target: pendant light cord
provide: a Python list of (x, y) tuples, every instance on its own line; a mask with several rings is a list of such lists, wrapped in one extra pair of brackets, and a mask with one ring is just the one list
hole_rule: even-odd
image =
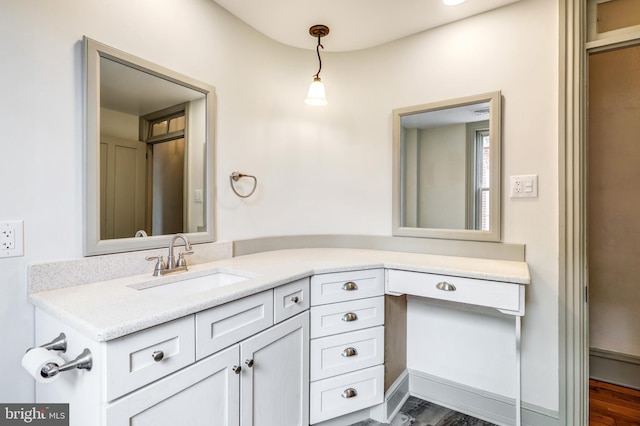
[(325, 49), (321, 43), (321, 36), (319, 33), (318, 38), (318, 43), (316, 48), (317, 52), (318, 59), (319, 63), (319, 69), (317, 73), (316, 73), (314, 77), (319, 79), (319, 75), (321, 71), (322, 65), (321, 57), (319, 48)]

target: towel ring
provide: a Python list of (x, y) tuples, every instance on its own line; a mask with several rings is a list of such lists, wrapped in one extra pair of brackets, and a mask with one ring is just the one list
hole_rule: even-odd
[[(257, 179), (255, 176), (239, 173), (241, 172), (233, 171), (230, 176), (230, 184), (231, 188), (235, 194), (239, 197), (243, 198), (247, 198), (251, 196), (255, 192), (257, 185)], [(233, 183), (244, 177), (248, 178), (253, 179), (253, 188), (248, 194), (244, 195), (240, 194), (236, 189)]]

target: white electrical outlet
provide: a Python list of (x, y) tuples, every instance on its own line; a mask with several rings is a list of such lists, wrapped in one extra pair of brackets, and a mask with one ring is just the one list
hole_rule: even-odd
[(536, 198), (538, 195), (538, 175), (518, 175), (516, 176), (510, 176), (510, 198)]
[(23, 221), (0, 221), (0, 258), (11, 257), (18, 257), (24, 255), (23, 244)]
[(7, 228), (0, 231), (0, 248), (6, 250), (10, 250), (15, 248), (15, 232), (13, 228)]

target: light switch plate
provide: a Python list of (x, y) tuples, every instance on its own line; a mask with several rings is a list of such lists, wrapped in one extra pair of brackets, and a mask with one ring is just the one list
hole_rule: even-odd
[(23, 221), (0, 221), (0, 258), (13, 257), (24, 256), (23, 241)]
[(538, 197), (538, 175), (518, 175), (516, 176), (510, 176), (510, 198), (534, 198)]

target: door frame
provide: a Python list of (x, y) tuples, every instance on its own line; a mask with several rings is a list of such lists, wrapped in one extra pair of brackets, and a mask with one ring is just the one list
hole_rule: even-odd
[(586, 78), (585, 53), (586, 33), (586, 2), (582, 0), (559, 0), (559, 149), (558, 153), (559, 207), (559, 281), (559, 425), (588, 425), (588, 322), (587, 287), (586, 192), (586, 93), (585, 86)]
[(589, 326), (588, 303), (587, 175), (587, 156), (588, 152), (587, 133), (587, 58), (589, 52), (637, 44), (640, 39), (640, 26), (624, 31), (619, 31), (604, 39), (587, 42), (588, 20), (587, 0), (560, 0), (559, 5), (559, 218), (559, 408), (560, 425), (588, 425), (589, 397)]

